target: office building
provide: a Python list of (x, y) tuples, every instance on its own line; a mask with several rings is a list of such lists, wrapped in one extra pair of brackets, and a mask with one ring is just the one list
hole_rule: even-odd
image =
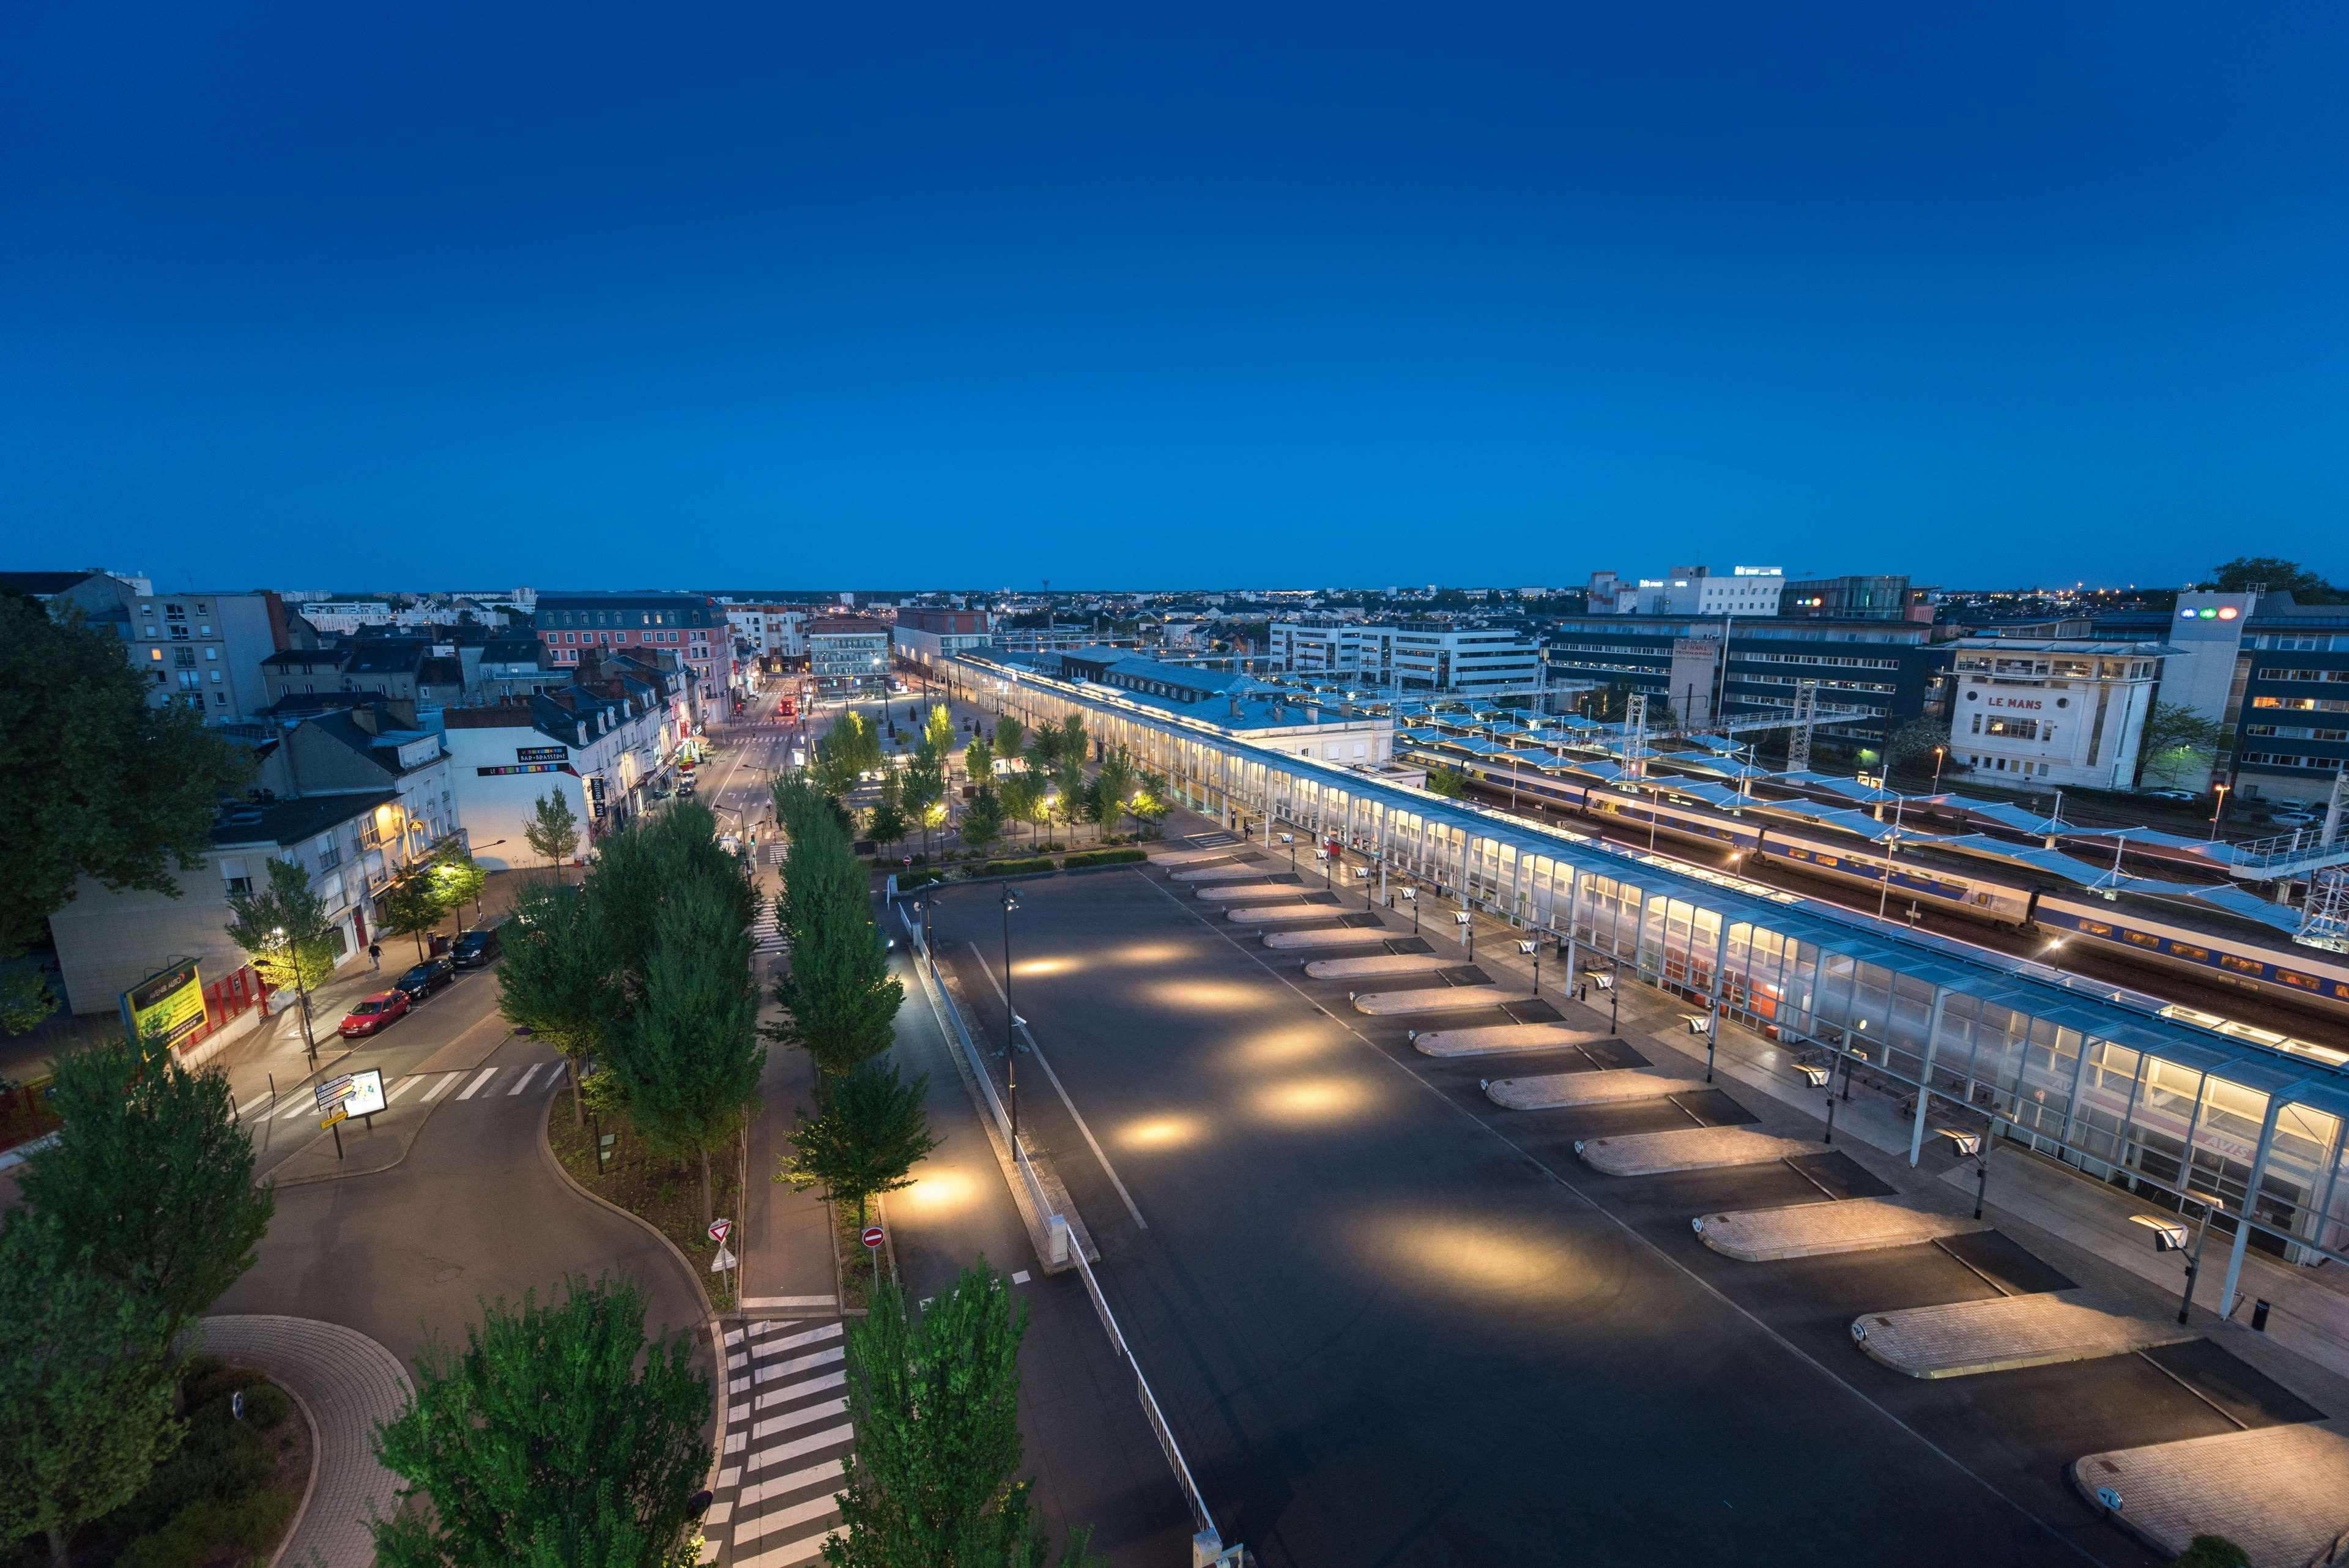
[(1675, 566), (1667, 576), (1626, 582), (1612, 573), (1593, 573), (1587, 608), (1593, 613), (1634, 614), (1653, 616), (1772, 618), (1778, 616), (1785, 578), (1780, 566), (1735, 566), (1725, 571), (1702, 566)]
[(1950, 766), (1954, 773), (1972, 773), (1992, 782), (2127, 790), (2135, 784), (2143, 730), (2168, 648), (2158, 642), (1970, 637), (1958, 642), (1954, 663)]
[[(1781, 617), (1844, 620), (1879, 620), (1906, 618), (1911, 612), (1910, 579), (1906, 575), (1847, 575), (1833, 576), (1790, 579), (1784, 584), (1777, 612)], [(1930, 607), (1923, 607), (1929, 619)]]
[(804, 628), (811, 675), (819, 692), (832, 694), (871, 690), (885, 683), (890, 666), (892, 628), (879, 619), (850, 616), (830, 616), (810, 620)]
[(899, 608), (891, 632), (896, 658), (935, 670), (943, 660), (968, 649), (988, 647), (992, 643), (991, 616), (984, 610), (909, 606)]
[(1330, 616), (1272, 621), (1268, 635), (1274, 669), (1307, 680), (1325, 680), (1384, 691), (1487, 696), (1539, 691), (1542, 680), (1541, 649), (1526, 633), (1506, 627), (1455, 627), (1430, 621), (1358, 622)]

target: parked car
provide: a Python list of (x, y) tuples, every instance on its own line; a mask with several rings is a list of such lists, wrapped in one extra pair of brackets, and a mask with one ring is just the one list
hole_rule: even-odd
[(2158, 788), (2141, 792), (2147, 798), (2190, 804), (2200, 798), (2191, 791), (2173, 788)]
[(2297, 808), (2288, 808), (2270, 812), (2269, 816), (2270, 823), (2281, 827), (2296, 828), (2313, 826), (2319, 822), (2320, 815), (2311, 810)]
[(357, 1038), (372, 1035), (389, 1023), (406, 1014), (409, 1010), (409, 1000), (404, 992), (396, 989), (369, 995), (357, 1003), (340, 1023), (338, 1033), (345, 1038)]
[(451, 983), (455, 976), (455, 968), (449, 959), (435, 957), (413, 966), (395, 981), (395, 987), (411, 1004), (422, 1002), (432, 992)]
[(497, 929), (488, 927), (478, 927), (464, 933), (456, 942), (450, 955), (451, 961), (460, 969), (483, 967), (502, 955), (502, 943)]

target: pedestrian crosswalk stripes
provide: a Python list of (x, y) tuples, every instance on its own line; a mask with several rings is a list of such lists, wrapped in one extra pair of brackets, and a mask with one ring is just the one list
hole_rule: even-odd
[(471, 1100), (496, 1075), (499, 1070), (493, 1066), (483, 1070), (458, 1096), (459, 1101)]
[(777, 917), (771, 909), (762, 914), (750, 928), (750, 933), (753, 940), (755, 950), (761, 953), (789, 950), (789, 940), (781, 932)]
[[(433, 1104), (447, 1096), (460, 1082), (471, 1077), (463, 1092), (456, 1095), (450, 1104), (467, 1102), (479, 1096), (481, 1101), (533, 1093), (543, 1096), (553, 1093), (564, 1081), (559, 1062), (542, 1062), (531, 1064), (487, 1066), (474, 1074), (472, 1068), (445, 1073), (423, 1073), (386, 1079), (384, 1103), (387, 1109), (408, 1098), (408, 1108)], [(282, 1091), (274, 1108), (264, 1094), (244, 1107), (249, 1113), (257, 1110), (259, 1119), (290, 1122), (305, 1116), (320, 1116), (314, 1090), (306, 1085), (298, 1089)]]
[(428, 1103), (438, 1099), (448, 1092), (463, 1075), (461, 1072), (451, 1072), (443, 1075), (436, 1085), (425, 1095), (425, 1099)]
[(854, 1430), (847, 1417), (844, 1324), (839, 1321), (813, 1324), (800, 1318), (753, 1322), (726, 1334), (730, 1391), (736, 1397), (727, 1414), (727, 1438), (713, 1503), (704, 1517), (703, 1563), (724, 1568), (792, 1568), (819, 1560), (823, 1542), (838, 1526), (837, 1496), (844, 1482)]
[(424, 1081), (423, 1075), (413, 1075), (400, 1080), (387, 1092), (385, 1098), (387, 1106), (396, 1101)]
[(536, 1076), (546, 1064), (531, 1064), (512, 1085), (504, 1092), (510, 1096), (517, 1096), (527, 1089), (533, 1078)]

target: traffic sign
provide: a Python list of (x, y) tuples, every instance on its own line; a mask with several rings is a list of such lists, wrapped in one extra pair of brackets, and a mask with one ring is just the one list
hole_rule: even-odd
[(350, 1095), (352, 1088), (352, 1076), (347, 1074), (323, 1080), (314, 1086), (317, 1108), (322, 1112), (332, 1111)]
[(713, 1259), (709, 1271), (715, 1272), (723, 1272), (736, 1267), (739, 1260), (721, 1244)]
[(332, 1127), (347, 1119), (347, 1113), (338, 1107), (319, 1122), (322, 1130)]
[(865, 1227), (862, 1232), (863, 1244), (869, 1250), (878, 1250), (883, 1243), (884, 1234), (882, 1227), (876, 1224)]
[(708, 1228), (708, 1232), (711, 1240), (722, 1246), (730, 1232), (731, 1225), (730, 1219), (719, 1218), (713, 1220)]

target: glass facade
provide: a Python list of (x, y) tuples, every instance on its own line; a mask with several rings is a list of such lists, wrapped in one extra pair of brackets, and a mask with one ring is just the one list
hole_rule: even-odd
[(1350, 844), (1390, 867), (1520, 925), (1557, 932), (1586, 963), (1594, 956), (1781, 1043), (1847, 1054), (1895, 1083), (1930, 1085), (1929, 1104), (1971, 1106), (1998, 1134), (2156, 1203), (2217, 1202), (2213, 1230), (2234, 1236), (2235, 1259), (2250, 1245), (2305, 1263), (2349, 1252), (2349, 1192), (2342, 1180), (2349, 1097), (2349, 1053), (2280, 1051), (2139, 1010), (2046, 970), (1937, 939), (1894, 934), (1792, 895), (1265, 747), (1184, 719), (1086, 693), (980, 658), (956, 662), (979, 699), (1036, 722), (1082, 711), (1091, 734), (1164, 774), (1184, 803), (1206, 814), (1268, 817)]

